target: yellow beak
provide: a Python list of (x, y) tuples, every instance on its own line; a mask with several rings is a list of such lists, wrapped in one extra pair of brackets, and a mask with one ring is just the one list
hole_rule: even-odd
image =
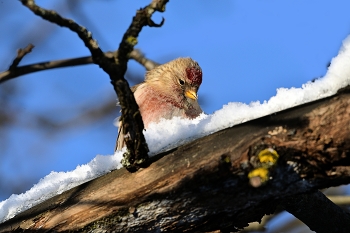
[(191, 90), (188, 90), (185, 92), (185, 96), (194, 100), (197, 100), (198, 96), (197, 98), (197, 94), (195, 91)]

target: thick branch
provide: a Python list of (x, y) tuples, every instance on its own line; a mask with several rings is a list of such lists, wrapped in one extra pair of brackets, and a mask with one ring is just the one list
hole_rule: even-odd
[[(334, 96), (280, 112), (229, 128), (199, 139), (193, 142), (152, 158), (155, 162), (146, 169), (142, 169), (135, 173), (129, 173), (124, 169), (116, 170), (106, 175), (68, 191), (22, 213), (10, 220), (0, 225), (0, 233), (16, 229), (28, 229), (32, 232), (36, 230), (75, 231), (156, 232), (162, 231), (175, 232), (191, 232), (221, 230), (223, 232), (229, 232), (245, 227), (249, 222), (260, 221), (263, 215), (273, 213), (276, 207), (288, 205), (288, 200), (305, 193), (311, 193), (323, 188), (350, 183), (350, 91), (345, 89), (343, 92)], [(254, 188), (249, 185), (248, 173), (255, 169), (254, 159), (258, 153), (266, 147), (273, 148), (280, 155), (276, 165), (270, 168), (270, 179), (262, 186)], [(335, 225), (312, 208), (307, 208), (307, 214), (315, 219), (320, 219), (330, 226)], [(337, 218), (347, 221), (347, 215), (340, 214)], [(307, 223), (307, 219), (298, 216), (303, 221)], [(323, 202), (325, 209), (328, 203)]]

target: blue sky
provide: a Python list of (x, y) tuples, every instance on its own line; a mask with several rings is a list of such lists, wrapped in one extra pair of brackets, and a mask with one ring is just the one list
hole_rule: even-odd
[[(350, 32), (350, 1), (300, 0), (265, 0), (225, 1), (193, 0), (191, 1), (169, 1), (165, 13), (157, 13), (154, 17), (154, 22), (160, 22), (162, 16), (166, 19), (162, 28), (153, 28), (145, 27), (139, 36), (137, 48), (141, 49), (149, 58), (162, 63), (181, 56), (189, 56), (198, 61), (203, 70), (203, 81), (198, 97), (204, 99), (202, 107), (206, 113), (211, 114), (229, 102), (239, 102), (264, 101), (275, 95), (277, 87), (299, 87), (304, 83), (325, 74), (329, 62), (337, 54), (342, 42)], [(35, 130), (41, 125), (28, 126), (28, 116), (37, 113), (44, 113), (55, 119), (65, 120), (77, 108), (87, 103), (95, 105), (102, 101), (116, 97), (107, 75), (94, 64), (80, 67), (60, 69), (30, 74), (8, 82), (15, 84), (21, 94), (11, 101), (14, 107), (21, 109), (19, 117), (23, 123), (12, 127), (7, 132), (6, 141), (0, 144), (1, 159), (0, 168), (0, 176), (4, 183), (23, 185), (18, 190), (24, 191), (29, 188), (41, 178), (52, 171), (65, 171), (74, 169), (77, 165), (86, 163), (99, 154), (112, 154), (117, 133), (111, 119), (85, 126), (47, 134), (39, 133)], [(1, 1), (0, 6), (0, 14), (3, 19), (1, 24), (0, 63), (0, 70), (6, 70), (14, 57), (17, 49), (31, 43), (36, 46), (32, 52), (23, 59), (22, 65), (44, 61), (76, 57), (89, 55), (88, 51), (76, 35), (68, 30), (44, 21), (31, 12), (18, 1)], [(148, 4), (150, 0), (119, 1), (111, 0), (90, 0), (80, 1), (74, 10), (63, 1), (42, 1), (35, 1), (44, 7), (56, 10), (64, 16), (75, 20), (90, 29), (104, 51), (116, 49), (136, 10)], [(131, 60), (128, 67), (132, 72), (142, 76), (144, 72), (143, 68)], [(2, 187), (0, 193), (0, 200), (7, 198), (11, 193)]]

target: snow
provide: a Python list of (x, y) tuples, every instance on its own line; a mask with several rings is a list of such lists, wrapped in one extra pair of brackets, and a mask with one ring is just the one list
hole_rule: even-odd
[[(225, 105), (219, 110), (210, 115), (202, 114), (196, 119), (192, 120), (176, 118), (169, 120), (163, 120), (156, 124), (151, 124), (149, 128), (145, 131), (145, 137), (150, 149), (151, 156), (189, 142), (195, 139), (232, 126), (241, 123), (298, 105), (326, 97), (335, 94), (337, 90), (350, 84), (350, 36), (343, 41), (343, 45), (339, 52), (338, 56), (333, 59), (327, 73), (324, 77), (305, 84), (300, 88), (281, 88), (277, 89), (277, 95), (262, 103), (258, 102), (253, 102), (248, 105), (243, 103), (232, 102)], [(113, 155), (97, 155), (92, 161), (87, 164), (79, 166), (73, 171), (65, 172), (52, 172), (42, 179), (27, 192), (17, 195), (12, 195), (6, 200), (0, 202), (0, 223), (5, 221), (26, 210), (56, 195), (109, 172), (112, 170), (121, 168), (120, 160), (124, 151), (118, 151)]]

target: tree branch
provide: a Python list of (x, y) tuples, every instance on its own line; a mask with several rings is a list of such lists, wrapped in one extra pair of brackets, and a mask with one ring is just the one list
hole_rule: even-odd
[[(260, 221), (263, 215), (274, 213), (276, 207), (288, 206), (291, 198), (306, 199), (302, 202), (308, 216), (319, 219), (323, 216), (312, 207), (313, 203), (308, 201), (309, 197), (302, 195), (315, 192), (319, 189), (350, 183), (350, 88), (343, 90), (334, 96), (292, 108), (241, 124), (215, 133), (151, 158), (154, 162), (146, 169), (142, 169), (132, 174), (123, 169), (116, 170), (94, 180), (81, 185), (42, 203), (4, 223), (0, 224), (0, 232), (26, 229), (30, 232), (66, 231), (77, 232), (158, 232), (162, 231), (173, 232), (207, 232), (217, 230), (224, 232), (236, 231), (246, 226), (251, 222)], [(270, 173), (267, 182), (257, 188), (250, 186), (248, 175), (255, 167), (254, 158), (266, 148), (273, 148), (280, 156), (275, 166), (269, 168)], [(329, 200), (318, 198), (320, 208), (328, 209)], [(322, 217), (323, 223), (337, 229), (331, 218)], [(337, 214), (338, 220), (348, 224), (348, 214)], [(309, 220), (288, 209), (307, 224)]]
[[(277, 214), (281, 213), (283, 210), (281, 206), (279, 206), (274, 214), (270, 215), (264, 215), (260, 222), (255, 222), (249, 223), (249, 226), (240, 231), (240, 233), (255, 232), (265, 232), (266, 230), (266, 226), (269, 222), (275, 218)], [(335, 195), (327, 196), (329, 195), (326, 196), (332, 203), (328, 203), (328, 205), (333, 205), (334, 202), (334, 204), (340, 206), (345, 206), (350, 205), (350, 196), (341, 196)], [(291, 229), (294, 222), (296, 225), (299, 220), (294, 220), (287, 225), (283, 225), (283, 229)], [(319, 198), (315, 198), (315, 201), (319, 201), (321, 203), (326, 202), (330, 202), (327, 200), (323, 200), (321, 201), (317, 199)], [(274, 232), (280, 232), (280, 230), (276, 229), (272, 230)], [(302, 195), (298, 196), (300, 200), (304, 198)], [(343, 210), (338, 210), (340, 214), (344, 213)], [(310, 213), (310, 210), (304, 210), (306, 213)], [(317, 215), (314, 219), (315, 220), (315, 222), (318, 217)], [(326, 211), (328, 209), (324, 207), (323, 209)], [(320, 222), (324, 221), (318, 219), (319, 223)], [(300, 209), (304, 208), (304, 206), (301, 206)], [(313, 205), (316, 203), (312, 203)], [(297, 200), (296, 198), (294, 201)], [(278, 210), (280, 209), (281, 211)]]
[[(12, 69), (5, 71), (0, 73), (0, 84), (4, 82), (20, 76), (35, 72), (58, 68), (68, 67), (82, 65), (90, 64), (94, 63), (92, 56), (87, 56), (83, 57), (58, 60), (42, 62), (23, 66), (17, 66)], [(154, 68), (160, 64), (145, 57), (143, 53), (139, 49), (134, 49), (130, 54), (130, 58), (136, 61), (146, 68), (146, 70), (150, 70)], [(114, 62), (114, 58), (117, 51), (113, 52), (105, 52), (105, 56), (111, 60), (111, 62)]]
[(144, 66), (147, 71), (151, 70), (160, 65), (160, 63), (158, 63), (149, 59), (147, 59), (141, 51), (137, 49), (134, 49), (130, 54), (129, 56), (143, 66)]
[[(125, 143), (128, 149), (128, 152), (124, 153), (124, 157), (122, 161), (123, 166), (128, 168), (131, 171), (137, 170), (139, 167), (148, 166), (148, 157), (147, 155), (148, 149), (143, 136), (142, 131), (145, 128), (141, 119), (141, 115), (137, 108), (133, 108), (135, 106), (130, 106), (130, 108), (124, 108), (122, 107), (121, 112), (122, 129)], [(138, 36), (144, 26), (157, 27), (163, 26), (164, 18), (160, 24), (156, 24), (152, 21), (151, 17), (155, 11), (165, 12), (165, 6), (168, 0), (153, 0), (149, 5), (142, 9), (138, 10), (135, 16), (134, 16), (131, 24), (124, 35), (118, 49), (117, 60), (120, 69), (116, 70), (118, 76), (122, 76), (126, 73), (128, 58), (137, 43)], [(111, 82), (117, 92), (125, 92), (122, 86), (118, 85), (119, 80), (113, 79)], [(120, 105), (124, 106), (128, 105), (128, 101), (123, 98), (119, 98)], [(137, 123), (132, 126), (128, 123), (133, 120)], [(141, 138), (144, 140), (134, 140)], [(143, 150), (137, 149), (138, 148), (143, 148)], [(133, 111), (128, 110), (133, 109)]]
[[(324, 233), (335, 232), (339, 233), (343, 232), (346, 233), (350, 232), (350, 213), (344, 210), (335, 204), (327, 198), (324, 194), (319, 191), (310, 193), (297, 195), (287, 198), (284, 204), (286, 210), (302, 221), (313, 231), (320, 233)], [(317, 213), (316, 215), (309, 213)]]
[(124, 77), (127, 67), (127, 62), (129, 58), (129, 54), (133, 51), (137, 41), (137, 37), (141, 30), (145, 26), (160, 26), (164, 21), (159, 25), (154, 24), (150, 17), (156, 11), (164, 11), (167, 0), (153, 0), (151, 4), (138, 11), (131, 24), (124, 36), (118, 50), (117, 63), (111, 61), (107, 58), (99, 47), (97, 41), (92, 38), (92, 34), (85, 28), (79, 25), (72, 20), (63, 18), (56, 12), (52, 10), (47, 10), (40, 7), (35, 4), (34, 0), (21, 0), (21, 2), (35, 14), (47, 20), (60, 26), (69, 28), (73, 32), (77, 33), (79, 37), (90, 51), (92, 55), (94, 63), (98, 64), (105, 72), (109, 74), (111, 82), (118, 96), (121, 107), (122, 115), (121, 119), (122, 121), (124, 135), (128, 135), (125, 140), (128, 150), (124, 155), (123, 165), (133, 172), (141, 166), (147, 166), (148, 154), (148, 147), (142, 132), (144, 127), (138, 107), (128, 84)]

